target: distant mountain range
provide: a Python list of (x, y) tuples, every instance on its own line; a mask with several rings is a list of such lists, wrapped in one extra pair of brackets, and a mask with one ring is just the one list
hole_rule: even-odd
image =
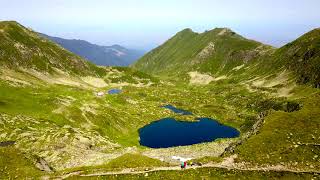
[(61, 46), (66, 49), (86, 59), (97, 65), (110, 66), (127, 66), (131, 64), (137, 60), (142, 57), (145, 52), (141, 50), (128, 49), (119, 45), (105, 46), (96, 45), (89, 42), (83, 40), (71, 39), (65, 39), (57, 37), (50, 36), (45, 34), (39, 33), (40, 35), (53, 41)]

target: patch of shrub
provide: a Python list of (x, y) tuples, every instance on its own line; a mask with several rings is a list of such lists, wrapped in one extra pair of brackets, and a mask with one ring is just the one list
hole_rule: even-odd
[(0, 106), (5, 106), (7, 103), (3, 101), (0, 101)]

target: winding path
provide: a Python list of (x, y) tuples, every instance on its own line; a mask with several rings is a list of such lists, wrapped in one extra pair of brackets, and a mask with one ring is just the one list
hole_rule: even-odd
[[(237, 166), (236, 164), (228, 165), (223, 165), (224, 162), (220, 163), (215, 164), (211, 163), (200, 166), (190, 166), (186, 168), (188, 169), (209, 168), (219, 168), (231, 170), (250, 171), (267, 171), (282, 172), (303, 173), (312, 173), (320, 175), (320, 171), (307, 170), (303, 170), (291, 169), (280, 165), (265, 167), (245, 167)], [(65, 179), (72, 176), (91, 177), (99, 176), (114, 175), (135, 174), (140, 174), (153, 172), (158, 171), (180, 170), (180, 166), (172, 166), (170, 167), (155, 167), (151, 169), (145, 170), (141, 170), (141, 168), (138, 169), (134, 168), (127, 168), (120, 171), (115, 171), (103, 172), (88, 174), (82, 174), (81, 175), (82, 171), (78, 171), (69, 173), (62, 176), (59, 178)]]

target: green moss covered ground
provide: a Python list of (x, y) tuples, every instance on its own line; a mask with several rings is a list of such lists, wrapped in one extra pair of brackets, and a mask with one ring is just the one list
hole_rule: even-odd
[[(318, 146), (319, 142), (318, 121), (319, 114), (317, 92), (307, 87), (296, 90), (295, 95), (289, 98), (279, 98), (272, 95), (272, 90), (269, 94), (258, 92), (251, 92), (244, 86), (234, 86), (227, 83), (218, 83), (205, 86), (191, 86), (182, 84), (174, 86), (162, 84), (146, 87), (135, 87), (129, 86), (123, 87), (122, 93), (117, 95), (106, 95), (102, 97), (97, 97), (94, 90), (85, 89), (67, 86), (55, 85), (48, 87), (13, 87), (2, 81), (0, 110), (2, 115), (1, 141), (14, 140), (22, 152), (29, 155), (36, 155), (47, 159), (54, 169), (58, 172), (64, 169), (73, 168), (69, 172), (80, 170), (86, 172), (107, 171), (131, 167), (135, 168), (140, 167), (166, 166), (161, 161), (138, 155), (149, 149), (139, 145), (138, 129), (151, 122), (166, 117), (174, 117), (182, 121), (184, 116), (178, 116), (170, 111), (160, 107), (161, 105), (172, 104), (179, 108), (186, 109), (194, 113), (194, 117), (209, 117), (217, 119), (221, 123), (235, 127), (244, 135), (256, 121), (256, 115), (263, 111), (271, 111), (259, 133), (249, 139), (234, 151), (238, 156), (236, 163), (245, 162), (253, 166), (258, 165), (282, 165), (294, 168), (306, 168), (315, 170), (319, 167)], [(300, 104), (302, 108), (298, 111), (288, 112), (286, 106), (287, 102), (294, 102)], [(104, 165), (91, 165), (86, 162), (101, 157)], [(216, 157), (204, 157), (203, 163), (216, 162)], [(81, 152), (88, 157), (98, 155), (92, 159), (82, 159)], [(114, 155), (111, 159), (103, 157), (105, 153)], [(126, 154), (129, 147), (130, 154)]]
[(46, 173), (42, 172), (34, 166), (34, 164), (30, 158), (30, 156), (27, 156), (16, 148), (12, 147), (0, 147), (0, 179), (22, 179), (39, 177), (45, 174)]

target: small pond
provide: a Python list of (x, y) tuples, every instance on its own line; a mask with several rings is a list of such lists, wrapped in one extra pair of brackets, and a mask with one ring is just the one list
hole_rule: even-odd
[(192, 113), (188, 111), (181, 109), (179, 109), (171, 105), (167, 105), (163, 106), (160, 107), (162, 107), (170, 110), (174, 112), (175, 113), (176, 113), (184, 115), (192, 115)]
[(240, 133), (237, 129), (227, 126), (223, 125), (216, 121), (212, 119), (208, 118), (198, 118), (199, 121), (195, 122), (186, 122), (178, 121), (173, 118), (165, 118), (158, 121), (156, 121), (139, 129), (140, 141), (141, 145), (153, 148), (164, 148), (178, 146), (182, 146), (214, 141), (215, 139), (220, 138), (231, 138), (238, 137)]
[(109, 91), (108, 89), (108, 94), (117, 94), (121, 93), (121, 90), (119, 89), (110, 89)]

